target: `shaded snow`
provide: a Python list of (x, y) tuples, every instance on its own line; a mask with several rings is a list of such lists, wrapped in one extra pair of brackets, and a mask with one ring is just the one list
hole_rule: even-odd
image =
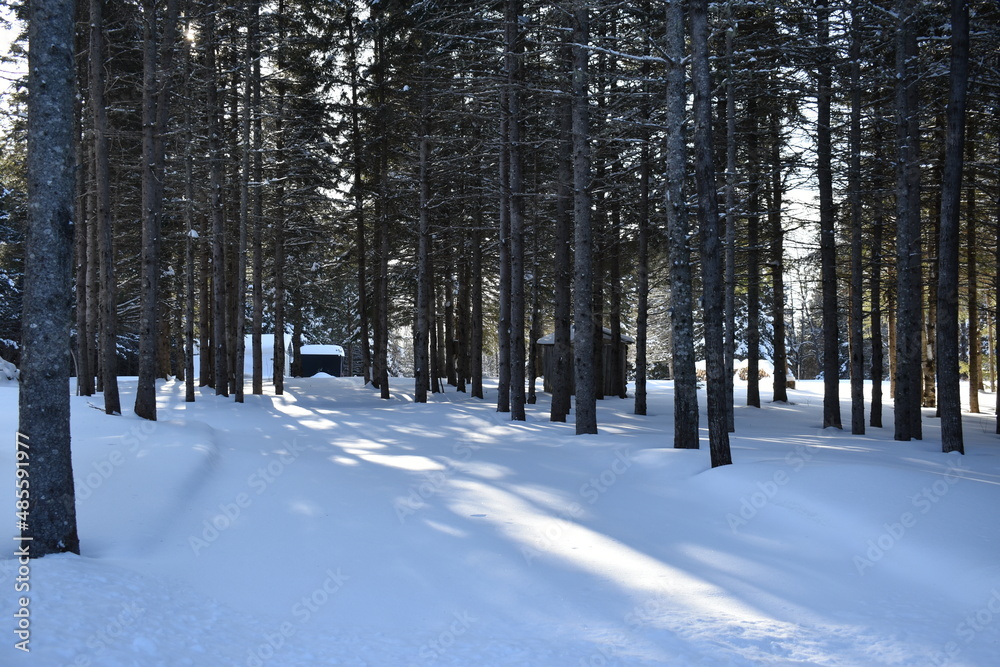
[[(202, 391), (196, 404), (183, 403), (183, 383), (161, 385), (158, 423), (105, 415), (73, 396), (74, 461), (83, 556), (62, 555), (31, 563), (32, 654), (13, 649), (16, 561), (0, 559), (0, 617), (8, 619), (0, 656), (3, 665), (720, 665), (993, 665), (1000, 646), (1000, 518), (1000, 451), (992, 414), (964, 417), (968, 456), (941, 455), (938, 425), (925, 410), (924, 441), (893, 442), (889, 408), (885, 427), (857, 437), (821, 427), (822, 383), (800, 381), (788, 404), (738, 409), (732, 466), (710, 470), (708, 452), (671, 449), (672, 384), (651, 382), (648, 418), (631, 415), (632, 401), (602, 400), (599, 436), (575, 436), (573, 424), (549, 424), (547, 394), (516, 424), (495, 412), (495, 385), (484, 403), (450, 391), (426, 405), (412, 403), (411, 380), (387, 402), (353, 378), (287, 380), (285, 395), (247, 396), (243, 406)], [(14, 443), (17, 386), (0, 386), (0, 437)], [(0, 475), (13, 479), (13, 447), (0, 452)], [(122, 405), (131, 405), (134, 381), (122, 381)], [(737, 382), (738, 404), (746, 384)]]

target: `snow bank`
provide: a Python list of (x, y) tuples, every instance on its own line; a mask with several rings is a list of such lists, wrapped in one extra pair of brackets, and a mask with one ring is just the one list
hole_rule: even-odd
[[(600, 401), (600, 435), (576, 437), (572, 424), (548, 423), (548, 395), (527, 408), (527, 421), (514, 424), (495, 410), (495, 383), (482, 402), (451, 391), (413, 404), (412, 383), (392, 387), (393, 401), (383, 401), (357, 378), (288, 379), (284, 396), (247, 394), (243, 405), (202, 390), (196, 403), (184, 403), (183, 382), (160, 385), (157, 423), (106, 415), (72, 396), (77, 503), (83, 556), (48, 557), (31, 563), (31, 660), (12, 647), (17, 560), (0, 556), (0, 618), (8, 618), (0, 665), (240, 665), (701, 665), (710, 667), (768, 665), (993, 665), (1000, 640), (1000, 522), (989, 509), (1000, 504), (1000, 453), (991, 415), (965, 415), (967, 457), (940, 454), (939, 427), (926, 410), (923, 441), (894, 442), (889, 405), (885, 427), (860, 436), (822, 427), (822, 382), (800, 382), (791, 403), (737, 408), (732, 466), (711, 470), (707, 443), (699, 450), (672, 450), (672, 382), (650, 382), (647, 418), (632, 415), (632, 401)], [(14, 439), (17, 391), (0, 391), (0, 438)], [(0, 449), (0, 477), (14, 478), (13, 447)], [(131, 406), (134, 381), (122, 381), (122, 404)]]

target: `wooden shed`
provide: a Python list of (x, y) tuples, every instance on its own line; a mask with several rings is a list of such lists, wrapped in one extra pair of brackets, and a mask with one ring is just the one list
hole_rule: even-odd
[(302, 377), (311, 377), (319, 373), (324, 373), (331, 376), (338, 377), (342, 375), (344, 356), (344, 349), (338, 345), (304, 345), (300, 347), (301, 363), (301, 371)]
[[(612, 334), (610, 328), (603, 328), (603, 375), (604, 395), (617, 395), (619, 386), (627, 388), (627, 368), (628, 346), (635, 343), (634, 338), (624, 334), (621, 335), (620, 353), (616, 360), (613, 355)], [(551, 393), (552, 389), (550, 379), (555, 375), (554, 333), (550, 333), (535, 341), (538, 348), (538, 373), (542, 375), (544, 391)], [(570, 374), (571, 393), (575, 393), (575, 374)], [(571, 349), (575, 331), (571, 327)]]

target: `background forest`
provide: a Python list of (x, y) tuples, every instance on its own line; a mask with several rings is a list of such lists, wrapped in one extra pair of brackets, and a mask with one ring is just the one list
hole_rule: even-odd
[[(681, 3), (384, 1), (225, 3), (208, 0), (80, 1), (77, 26), (78, 98), (74, 362), (80, 394), (103, 391), (108, 413), (119, 413), (116, 376), (139, 375), (136, 413), (154, 419), (153, 379), (170, 375), (203, 385), (242, 401), (244, 341), (251, 336), (252, 392), (259, 393), (291, 343), (293, 373), (302, 342), (343, 344), (352, 354), (352, 369), (388, 393), (396, 375), (415, 376), (418, 400), (447, 383), (482, 397), (482, 374), (500, 375), (499, 409), (518, 419), (535, 394), (536, 339), (553, 330), (562, 374), (551, 417), (567, 419), (570, 323), (600, 357), (600, 329), (607, 328), (613, 357), (624, 334), (634, 336), (634, 410), (645, 412), (645, 379), (669, 377), (694, 385), (694, 360), (709, 357), (717, 295), (726, 364), (748, 358), (748, 403), (771, 399), (771, 378), (757, 382), (760, 359), (799, 376), (874, 382), (871, 412), (854, 400), (852, 427), (881, 426), (881, 383), (898, 383), (925, 408), (935, 406), (938, 251), (944, 196), (947, 113), (954, 70), (951, 5), (933, 0), (719, 2), (708, 5), (704, 81), (699, 80), (697, 25), (688, 43)], [(995, 386), (1000, 145), (1000, 7), (988, 0), (970, 1), (964, 170), (957, 200), (959, 229), (944, 232), (960, 246), (959, 307), (961, 369), (973, 386), (970, 408), (978, 411), (977, 387)], [(25, 210), (24, 82), (7, 97), (0, 163), (0, 357), (18, 363)], [(695, 179), (714, 177), (718, 226)], [(896, 437), (920, 437), (919, 420), (903, 410)], [(261, 334), (275, 332), (274, 360), (264, 357)], [(784, 400), (785, 376), (778, 372), (773, 399)], [(720, 237), (717, 253), (704, 243), (706, 229)], [(825, 425), (840, 426), (839, 405)], [(25, 56), (16, 42), (9, 59)]]

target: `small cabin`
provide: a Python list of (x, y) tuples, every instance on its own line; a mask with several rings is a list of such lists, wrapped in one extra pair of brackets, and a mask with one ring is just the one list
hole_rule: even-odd
[(301, 377), (311, 377), (321, 373), (336, 377), (341, 377), (345, 357), (343, 348), (338, 345), (304, 345), (300, 347)]
[[(627, 368), (628, 346), (635, 343), (635, 339), (623, 333), (620, 338), (620, 352), (616, 359), (613, 353), (611, 329), (604, 327), (603, 332), (603, 395), (608, 396), (617, 396), (620, 388), (627, 388)], [(552, 387), (550, 379), (555, 375), (554, 333), (550, 333), (535, 341), (538, 348), (538, 371), (543, 377), (544, 392), (552, 393)], [(575, 392), (575, 375), (570, 373), (571, 393)], [(575, 331), (571, 326), (570, 345), (572, 359), (572, 343)]]

